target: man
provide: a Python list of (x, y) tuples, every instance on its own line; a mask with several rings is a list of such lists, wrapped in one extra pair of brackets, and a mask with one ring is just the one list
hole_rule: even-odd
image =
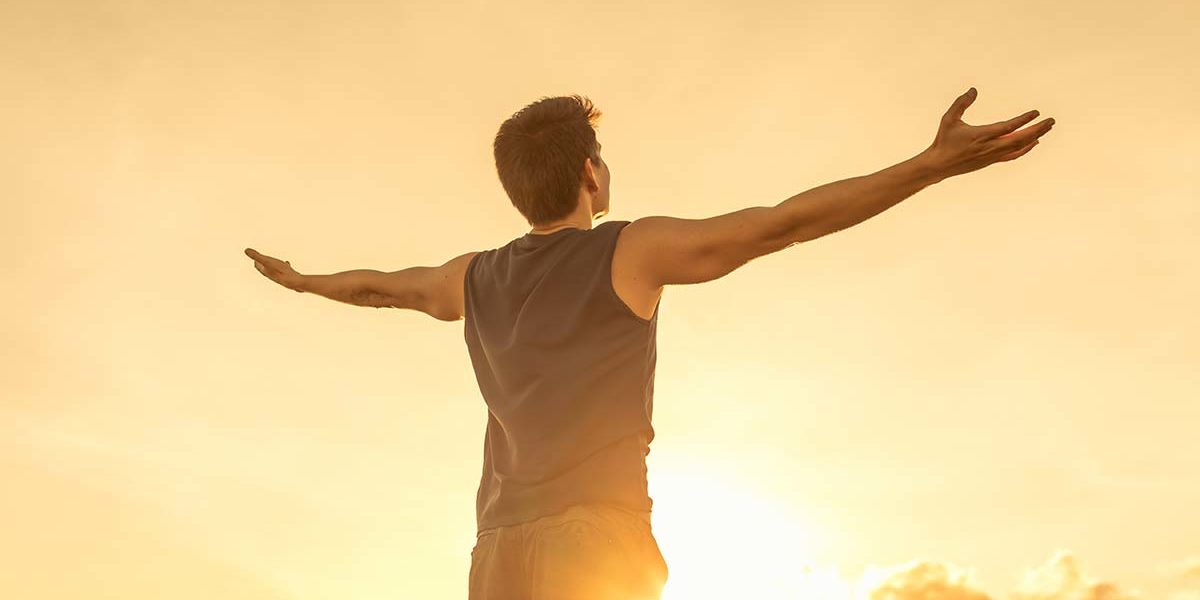
[(942, 118), (933, 143), (916, 156), (875, 173), (819, 186), (772, 206), (754, 206), (704, 220), (651, 216), (632, 221), (592, 222), (609, 212), (610, 173), (593, 130), (600, 113), (582, 96), (542, 98), (514, 114), (501, 127), (493, 143), (498, 174), (506, 193), (532, 229), (501, 248), (465, 253), (435, 267), (417, 266), (393, 272), (357, 270), (328, 275), (300, 275), (287, 263), (246, 248), (258, 271), (288, 288), (362, 306), (417, 309), (445, 322), (464, 319), (465, 340), (488, 412), (482, 477), (477, 494), (477, 532), (469, 578), (469, 599), (602, 600), (659, 598), (669, 572), (651, 530), (645, 461), (654, 432), (651, 424), (658, 306), (665, 286), (714, 281), (756, 258), (858, 224), (938, 181), (1025, 155), (1053, 125), (1053, 118), (1020, 130), (1039, 114), (1035, 111), (982, 127), (965, 124), (960, 117), (977, 96), (973, 87), (954, 101)]

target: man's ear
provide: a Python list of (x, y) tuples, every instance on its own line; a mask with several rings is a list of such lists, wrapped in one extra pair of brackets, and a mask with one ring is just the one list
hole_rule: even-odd
[(587, 185), (588, 189), (594, 193), (599, 191), (598, 178), (596, 174), (596, 167), (589, 156), (585, 161), (583, 172), (583, 182)]

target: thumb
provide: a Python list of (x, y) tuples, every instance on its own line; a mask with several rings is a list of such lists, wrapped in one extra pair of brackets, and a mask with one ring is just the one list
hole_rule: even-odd
[(973, 103), (977, 96), (977, 90), (972, 86), (968, 91), (958, 97), (952, 104), (943, 117), (943, 122), (955, 122), (961, 119), (966, 109)]

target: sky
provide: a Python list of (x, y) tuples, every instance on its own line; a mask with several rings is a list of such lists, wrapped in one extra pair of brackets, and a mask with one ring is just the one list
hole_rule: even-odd
[(498, 184), (490, 143), (503, 120), (542, 96), (585, 94), (604, 114), (597, 129), (612, 174), (610, 221), (656, 215), (701, 218), (778, 202), (824, 183), (872, 173), (914, 156), (930, 144), (946, 107), (972, 85), (980, 92), (963, 120), (984, 125), (1037, 109), (1057, 125), (1029, 155), (938, 183), (858, 226), (760, 258), (716, 282), (667, 288), (659, 311), (654, 440), (648, 462), (655, 532), (672, 573), (663, 598), (1084, 599), (1200, 600), (1200, 255), (1197, 251), (1200, 78), (1188, 57), (1200, 55), (1197, 2), (664, 2), (239, 2), (14, 0), (0, 4), (0, 276), (0, 358), (0, 591), (17, 598), (464, 599), (486, 414), (463, 341), (463, 325), (405, 310), (356, 307), (277, 287), (254, 269), (245, 247), (287, 260), (303, 274), (437, 265), (465, 252), (499, 247), (529, 230)]

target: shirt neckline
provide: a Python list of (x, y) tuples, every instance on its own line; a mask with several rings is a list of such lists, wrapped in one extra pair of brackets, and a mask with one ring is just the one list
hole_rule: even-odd
[(547, 237), (567, 231), (586, 231), (585, 229), (576, 227), (568, 227), (548, 233), (538, 233), (528, 232), (525, 234), (527, 238), (528, 237), (540, 238)]
[(522, 245), (528, 247), (538, 247), (552, 243), (554, 240), (568, 238), (567, 232), (579, 232), (588, 231), (581, 228), (571, 227), (544, 234), (537, 234), (528, 232), (520, 238)]

